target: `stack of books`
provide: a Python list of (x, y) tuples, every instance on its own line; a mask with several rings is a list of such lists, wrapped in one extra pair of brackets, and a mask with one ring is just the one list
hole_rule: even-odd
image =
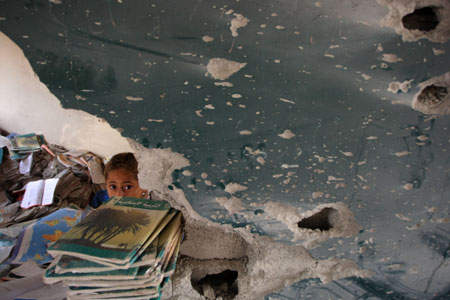
[(17, 135), (10, 138), (11, 145), (8, 150), (9, 150), (12, 159), (22, 159), (26, 157), (29, 153), (36, 152), (40, 151), (42, 143), (44, 145), (44, 137), (41, 135), (37, 135), (33, 133), (23, 135)]
[(122, 197), (112, 197), (108, 203), (95, 210), (48, 248), (48, 252), (55, 257), (54, 261), (50, 264), (45, 273), (44, 282), (51, 284), (61, 281), (68, 286), (67, 299), (160, 299), (162, 286), (174, 272), (183, 233), (183, 227), (182, 216), (180, 212), (171, 208), (167, 202), (163, 201)]

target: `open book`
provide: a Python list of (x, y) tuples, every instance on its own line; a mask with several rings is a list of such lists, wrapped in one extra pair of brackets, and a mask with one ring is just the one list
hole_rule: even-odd
[(53, 199), (56, 186), (58, 182), (59, 178), (50, 178), (52, 179), (41, 180), (29, 182), (26, 186), (26, 190), (22, 201), (20, 206), (23, 208), (29, 208), (35, 206), (45, 205), (49, 205), (53, 204)]

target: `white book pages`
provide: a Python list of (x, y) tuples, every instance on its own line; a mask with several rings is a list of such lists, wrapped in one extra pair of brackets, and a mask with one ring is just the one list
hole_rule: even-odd
[(26, 189), (21, 205), (22, 208), (29, 208), (33, 206), (41, 205), (42, 198), (44, 187), (44, 180), (39, 180), (37, 181), (33, 181), (28, 183), (26, 187)]
[(49, 205), (53, 204), (54, 193), (58, 182), (59, 180), (59, 178), (52, 178), (45, 180), (45, 182), (44, 189), (42, 199), (42, 205)]
[(24, 196), (21, 205), (22, 208), (29, 208), (35, 206), (45, 205), (49, 205), (53, 204), (53, 200), (55, 189), (60, 178), (50, 178), (52, 179), (41, 180), (30, 182), (27, 184)]

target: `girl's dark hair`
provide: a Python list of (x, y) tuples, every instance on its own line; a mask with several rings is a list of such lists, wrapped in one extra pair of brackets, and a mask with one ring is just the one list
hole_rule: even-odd
[(110, 172), (119, 169), (124, 169), (129, 171), (133, 174), (134, 174), (137, 180), (138, 176), (138, 164), (136, 159), (133, 153), (129, 152), (124, 152), (126, 153), (120, 153), (113, 156), (107, 163), (105, 167), (105, 173), (104, 171), (105, 178), (107, 178), (109, 173)]

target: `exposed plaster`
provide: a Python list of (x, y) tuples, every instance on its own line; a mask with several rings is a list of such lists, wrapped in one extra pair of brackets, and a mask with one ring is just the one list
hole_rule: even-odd
[[(389, 9), (389, 13), (381, 20), (381, 26), (390, 27), (394, 29), (398, 34), (402, 35), (403, 41), (416, 41), (423, 38), (426, 38), (433, 42), (437, 42), (444, 43), (450, 39), (450, 1), (446, 0), (377, 0), (379, 4), (385, 6)], [(432, 7), (437, 17), (439, 23), (437, 25), (435, 29), (426, 31), (415, 29), (406, 29), (402, 22), (402, 18), (412, 13), (416, 10), (425, 7)]]
[(450, 114), (450, 71), (440, 76), (434, 77), (430, 79), (419, 84), (421, 89), (414, 97), (412, 104), (412, 108), (426, 114), (446, 115)]
[(69, 149), (87, 149), (101, 156), (109, 156), (119, 152), (131, 151), (131, 148), (126, 140), (104, 120), (85, 112), (71, 109), (64, 109), (58, 99), (48, 90), (47, 86), (40, 81), (20, 48), (5, 35), (0, 32), (0, 89), (1, 93), (0, 104), (2, 108), (0, 112), (0, 125), (4, 130), (20, 133), (36, 132), (44, 134), (46, 139), (49, 143), (57, 144)]
[(246, 63), (241, 63), (229, 60), (222, 58), (214, 58), (210, 59), (207, 65), (207, 70), (211, 76), (215, 79), (221, 80), (225, 80), (235, 73), (239, 71), (241, 69), (246, 66)]
[[(356, 234), (361, 228), (354, 219), (353, 213), (349, 210), (345, 204), (341, 202), (335, 203), (322, 204), (309, 211), (301, 212), (295, 207), (293, 207), (279, 203), (269, 202), (265, 208), (265, 212), (271, 217), (285, 224), (294, 235), (294, 241), (300, 240), (306, 248), (316, 247), (318, 242), (331, 238), (338, 237), (348, 237)], [(330, 208), (334, 209), (332, 214), (328, 215), (329, 221), (332, 225), (329, 230), (309, 229), (299, 227), (299, 222), (304, 219), (308, 218), (320, 212), (325, 208)]]

